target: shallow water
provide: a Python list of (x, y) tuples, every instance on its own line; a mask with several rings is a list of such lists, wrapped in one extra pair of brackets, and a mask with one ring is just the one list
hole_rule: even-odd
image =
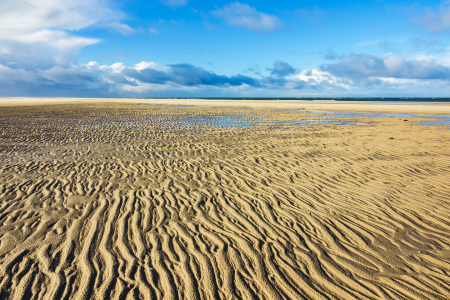
[[(206, 115), (198, 117), (189, 117), (170, 121), (173, 122), (185, 122), (189, 124), (209, 126), (222, 128), (243, 127), (253, 127), (260, 126), (279, 127), (302, 126), (311, 126), (319, 124), (329, 124), (334, 123), (337, 125), (350, 125), (360, 122), (360, 117), (379, 118), (402, 118), (409, 121), (416, 122), (422, 126), (450, 126), (450, 115), (422, 115), (407, 113), (383, 113), (361, 112), (345, 112), (333, 111), (329, 112), (313, 111), (313, 113), (319, 114), (310, 119), (304, 119), (296, 121), (268, 121), (260, 119), (250, 120), (243, 116), (236, 115), (216, 116), (210, 116)], [(415, 121), (419, 118), (422, 119), (434, 119), (427, 121)]]
[[(420, 126), (450, 126), (450, 115), (424, 115), (409, 113), (388, 113), (366, 112), (351, 112), (329, 111), (325, 112), (321, 111), (310, 111), (314, 113), (327, 114), (332, 115), (333, 118), (352, 119), (350, 118), (368, 117), (376, 119), (377, 118), (401, 118), (409, 120), (413, 122), (417, 122)], [(434, 119), (427, 121), (416, 121), (417, 118), (424, 119)], [(435, 120), (439, 118), (441, 120)]]
[[(320, 124), (349, 125), (358, 123), (365, 124), (369, 123), (367, 119), (361, 121), (361, 118), (371, 118), (375, 119), (382, 118), (400, 118), (406, 121), (416, 122), (421, 126), (437, 126), (443, 129), (450, 129), (450, 115), (424, 115), (408, 113), (390, 113), (368, 112), (319, 111), (307, 111), (308, 115), (298, 120), (292, 120), (288, 121), (284, 120), (265, 119), (260, 115), (256, 114), (244, 115), (237, 114), (215, 115), (199, 115), (191, 116), (187, 115), (172, 119), (148, 120), (132, 120), (92, 124), (88, 127), (107, 126), (142, 126), (143, 129), (148, 126), (171, 127), (187, 127), (208, 128), (212, 127), (219, 128), (250, 127), (257, 127), (261, 126), (270, 127), (295, 127), (312, 126)], [(279, 109), (275, 112), (290, 113), (301, 113), (306, 111), (299, 110)], [(171, 107), (183, 108), (193, 106), (181, 105), (171, 105)], [(244, 108), (248, 111), (256, 110), (252, 108)]]
[[(450, 125), (450, 118), (449, 120), (445, 120), (431, 121), (422, 121), (418, 123), (423, 126), (442, 126), (449, 127)], [(449, 129), (450, 129), (450, 128), (446, 128)]]

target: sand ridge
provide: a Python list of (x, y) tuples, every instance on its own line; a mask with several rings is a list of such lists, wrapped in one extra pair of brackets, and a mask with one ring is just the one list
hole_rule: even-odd
[[(309, 127), (269, 126), (275, 120), (313, 119), (317, 117), (304, 111), (260, 110), (250, 111), (236, 108), (192, 107), (169, 107), (162, 105), (140, 105), (133, 103), (77, 103), (73, 104), (1, 108), (0, 193), (0, 298), (75, 299), (94, 298), (203, 299), (445, 299), (450, 293), (450, 223), (450, 191), (448, 184), (450, 165), (450, 131), (433, 127), (419, 126), (415, 121), (399, 118), (377, 119), (363, 118), (355, 125), (320, 124)], [(219, 128), (200, 122), (185, 122), (203, 116), (227, 116), (232, 114), (241, 116), (250, 122), (263, 119), (267, 126)]]

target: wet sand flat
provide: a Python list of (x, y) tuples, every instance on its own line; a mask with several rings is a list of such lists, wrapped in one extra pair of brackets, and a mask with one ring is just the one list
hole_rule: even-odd
[[(166, 106), (167, 102), (103, 101), (69, 101), (23, 105), (5, 104), (0, 107), (0, 299), (296, 299), (448, 299), (450, 291), (450, 131), (441, 127), (420, 125), (421, 118), (372, 118), (364, 116), (351, 123), (325, 119), (300, 107), (245, 109), (229, 105)], [(447, 113), (441, 107), (431, 106), (428, 111)]]

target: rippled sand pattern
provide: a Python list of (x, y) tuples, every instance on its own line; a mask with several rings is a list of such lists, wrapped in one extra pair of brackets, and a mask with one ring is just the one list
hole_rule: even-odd
[(287, 121), (315, 118), (305, 112), (152, 106), (129, 104), (65, 105), (56, 106), (24, 107), (3, 107), (0, 113), (0, 299), (71, 299), (448, 299), (450, 286), (450, 131), (416, 124), (399, 118), (370, 120), (354, 125), (318, 125), (311, 127), (259, 127), (209, 128), (209, 124), (180, 121), (205, 115), (237, 114), (249, 121), (263, 119), (268, 123), (276, 119)]

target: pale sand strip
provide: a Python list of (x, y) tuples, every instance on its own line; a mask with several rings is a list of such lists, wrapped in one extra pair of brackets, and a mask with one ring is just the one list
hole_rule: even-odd
[(382, 112), (432, 114), (450, 114), (450, 103), (434, 102), (426, 102), (414, 103), (398, 102), (392, 103), (369, 101), (363, 102), (341, 101), (329, 101), (325, 100), (317, 101), (285, 100), (230, 100), (186, 99), (150, 99), (128, 98), (59, 98), (5, 97), (0, 99), (0, 106), (46, 105), (53, 104), (76, 103), (76, 104), (87, 103), (103, 103), (107, 102), (120, 103), (159, 104), (168, 105), (183, 105), (206, 106), (231, 107), (270, 108), (289, 109), (314, 110), (341, 111), (368, 112)]
[(180, 107), (83, 102), (79, 105), (0, 107), (0, 299), (377, 299), (447, 299), (450, 292), (450, 152), (450, 130), (421, 126), (404, 118), (364, 119), (362, 124), (341, 126), (333, 124), (305, 127), (205, 128), (204, 124), (182, 121), (205, 115), (236, 114), (250, 118), (287, 121), (313, 118), (317, 115), (301, 111), (261, 110), (203, 107)]

